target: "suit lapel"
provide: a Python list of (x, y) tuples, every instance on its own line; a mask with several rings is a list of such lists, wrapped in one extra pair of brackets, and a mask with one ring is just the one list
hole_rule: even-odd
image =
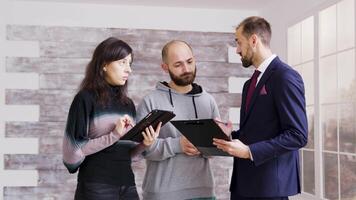
[(244, 118), (246, 114), (246, 108), (245, 110), (246, 104), (247, 88), (249, 88), (249, 86), (251, 82), (251, 77), (246, 83), (244, 86), (242, 93), (241, 107), (240, 110), (240, 124), (242, 120), (243, 121)]
[[(266, 82), (270, 77), (278, 64), (280, 61), (278, 57), (276, 57), (270, 64), (267, 68), (263, 75), (259, 81), (256, 87), (252, 96), (250, 104), (248, 110), (244, 109), (246, 105), (242, 105), (241, 110), (242, 108), (244, 113), (240, 127), (242, 127), (243, 126), (251, 111), (258, 96), (260, 92), (262, 87), (264, 86)], [(243, 96), (244, 100), (243, 102), (245, 102), (246, 94), (247, 96), (247, 90)]]

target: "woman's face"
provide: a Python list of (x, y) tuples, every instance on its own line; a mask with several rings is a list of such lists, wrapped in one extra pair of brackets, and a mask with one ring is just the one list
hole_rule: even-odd
[(103, 67), (104, 75), (105, 80), (111, 85), (118, 86), (124, 85), (128, 79), (128, 78), (132, 71), (131, 68), (132, 57), (130, 53), (129, 55), (122, 59), (114, 61), (110, 63)]

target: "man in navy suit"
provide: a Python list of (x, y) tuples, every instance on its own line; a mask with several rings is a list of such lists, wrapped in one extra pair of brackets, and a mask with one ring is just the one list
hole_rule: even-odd
[(272, 54), (270, 47), (271, 31), (270, 24), (264, 19), (260, 17), (249, 17), (240, 23), (236, 30), (237, 53), (241, 56), (242, 65), (247, 68), (252, 65), (255, 69), (254, 76), (244, 84), (240, 116), (240, 129), (233, 132), (231, 122), (227, 125), (218, 123), (225, 133), (231, 134), (233, 140), (229, 141), (214, 139), (214, 144), (220, 149), (234, 156), (234, 162), (230, 190), (232, 200), (270, 199), (283, 200), (300, 192), (300, 179), (298, 150), (307, 144), (307, 122), (305, 104), (304, 85), (301, 76), (289, 66), (281, 61), (276, 55)]

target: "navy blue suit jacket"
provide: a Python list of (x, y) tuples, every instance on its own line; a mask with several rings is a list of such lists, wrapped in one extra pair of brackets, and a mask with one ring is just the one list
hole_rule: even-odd
[(230, 188), (231, 193), (239, 196), (250, 197), (284, 197), (300, 193), (299, 166), (299, 160), (298, 149), (306, 145), (307, 141), (307, 122), (305, 104), (304, 84), (300, 75), (276, 56), (270, 64), (258, 82), (250, 103), (250, 106), (246, 112), (245, 107), (247, 91), (250, 83), (250, 79), (245, 83), (243, 88), (240, 118), (240, 129), (232, 133), (232, 138), (241, 140), (244, 144), (249, 145), (253, 157), (253, 161), (246, 159), (234, 158), (234, 164), (232, 178)]

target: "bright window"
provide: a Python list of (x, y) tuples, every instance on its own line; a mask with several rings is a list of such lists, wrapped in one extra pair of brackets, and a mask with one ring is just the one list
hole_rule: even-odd
[(333, 5), (325, 8), (311, 16), (289, 27), (288, 32), (288, 62), (302, 75), (305, 84), (309, 134), (308, 145), (301, 150), (301, 176), (303, 193), (312, 195), (319, 199), (356, 199), (356, 80), (355, 51), (355, 0), (343, 0)]

